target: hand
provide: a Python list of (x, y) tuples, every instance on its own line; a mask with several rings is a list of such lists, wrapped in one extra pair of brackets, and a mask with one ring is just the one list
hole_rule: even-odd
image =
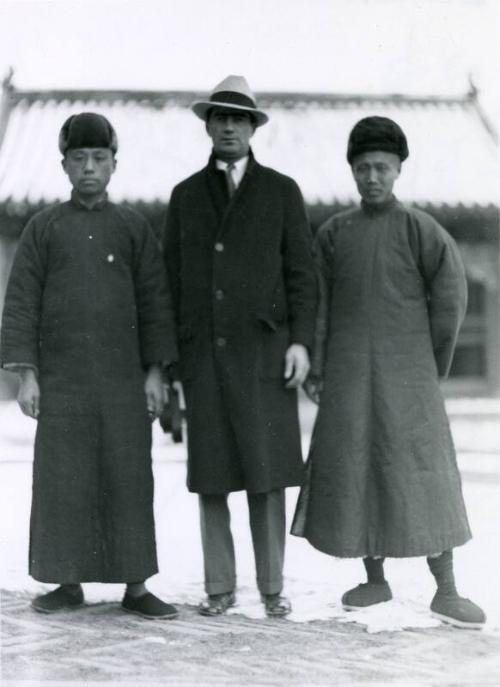
[(316, 404), (319, 405), (320, 401), (320, 398), (323, 386), (323, 383), (321, 379), (317, 377), (309, 375), (309, 376), (305, 381), (303, 386), (306, 394), (309, 399)]
[(153, 420), (161, 414), (166, 401), (164, 383), (163, 384), (161, 369), (159, 365), (152, 365), (149, 369), (146, 376), (144, 388), (149, 416)]
[(35, 370), (27, 367), (20, 372), (21, 381), (17, 398), (18, 402), (23, 413), (28, 416), (37, 419), (39, 415), (40, 399), (40, 390)]
[(285, 356), (285, 369), (284, 376), (287, 381), (286, 388), (297, 388), (301, 386), (307, 377), (310, 368), (309, 355), (306, 347), (301, 344), (291, 344), (288, 349)]

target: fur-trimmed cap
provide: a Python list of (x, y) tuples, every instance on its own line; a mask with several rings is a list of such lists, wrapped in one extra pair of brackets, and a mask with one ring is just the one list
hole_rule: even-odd
[(356, 156), (365, 152), (376, 151), (390, 152), (396, 154), (402, 162), (408, 157), (409, 153), (406, 136), (398, 124), (389, 118), (378, 116), (372, 116), (361, 119), (353, 128), (349, 137), (347, 151), (347, 159), (350, 165)]
[(66, 120), (61, 129), (59, 136), (59, 150), (64, 155), (68, 149), (85, 148), (110, 148), (115, 155), (118, 148), (118, 142), (116, 132), (108, 120), (103, 116), (99, 114), (88, 112), (84, 112), (76, 115), (72, 115)]

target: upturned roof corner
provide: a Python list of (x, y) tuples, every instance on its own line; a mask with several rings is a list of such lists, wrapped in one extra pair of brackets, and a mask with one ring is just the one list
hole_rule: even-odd
[(479, 101), (479, 90), (476, 85), (472, 74), (468, 74), (469, 88), (467, 93), (467, 97), (472, 104), (480, 121), (492, 139), (496, 146), (498, 146), (500, 142), (498, 132), (493, 124), (486, 114)]
[(0, 96), (0, 148), (4, 138), (12, 105), (12, 95), (15, 89), (12, 81), (14, 73), (14, 68), (9, 67), (6, 75), (2, 80), (2, 90)]

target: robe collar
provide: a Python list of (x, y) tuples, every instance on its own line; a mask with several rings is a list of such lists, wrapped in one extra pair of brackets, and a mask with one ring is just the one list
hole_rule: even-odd
[(394, 207), (399, 203), (396, 198), (393, 194), (387, 201), (381, 204), (368, 204), (363, 200), (361, 200), (361, 208), (366, 215), (372, 216), (376, 216), (388, 211)]
[(71, 203), (79, 209), (85, 210), (89, 212), (94, 211), (94, 210), (99, 211), (103, 210), (108, 203), (108, 195), (106, 192), (95, 204), (90, 207), (83, 203), (75, 191), (74, 189), (71, 194)]

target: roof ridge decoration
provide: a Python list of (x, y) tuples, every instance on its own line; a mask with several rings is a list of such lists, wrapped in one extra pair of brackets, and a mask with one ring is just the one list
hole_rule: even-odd
[[(364, 105), (389, 104), (412, 107), (419, 106), (452, 107), (456, 106), (474, 109), (482, 125), (495, 144), (499, 144), (498, 133), (479, 103), (478, 90), (470, 78), (470, 87), (467, 93), (455, 96), (427, 95), (417, 95), (397, 93), (353, 93), (274, 91), (263, 91), (255, 94), (260, 106), (264, 108), (278, 107), (285, 109), (293, 109), (315, 105), (325, 108), (337, 109), (350, 105), (359, 106)], [(197, 99), (204, 97), (201, 91), (183, 90), (98, 89), (17, 89), (12, 83), (13, 70), (11, 69), (2, 83), (0, 118), (0, 146), (6, 128), (10, 110), (21, 102), (30, 106), (37, 103), (57, 102), (91, 101), (104, 105), (111, 105), (117, 102), (134, 102), (159, 111), (170, 104), (188, 108)]]
[[(92, 100), (111, 103), (118, 101), (131, 100), (138, 102), (145, 101), (149, 104), (156, 104), (160, 108), (173, 99), (179, 105), (190, 105), (195, 98), (203, 96), (199, 91), (168, 90), (102, 89), (57, 89), (19, 90), (12, 87), (11, 96), (14, 103), (26, 100), (31, 104), (37, 101)], [(395, 93), (373, 94), (341, 93), (265, 91), (256, 94), (260, 104), (295, 107), (298, 102), (315, 103), (334, 106), (340, 104), (353, 103), (353, 104), (385, 102), (400, 104), (467, 105), (471, 100), (468, 94), (461, 96), (414, 95)]]
[[(480, 122), (497, 147), (499, 143), (498, 133), (479, 103), (479, 91), (469, 74), (469, 89), (464, 95), (446, 96), (429, 94), (425, 95), (417, 95), (397, 93), (348, 93), (281, 91), (263, 91), (256, 94), (260, 106), (267, 108), (279, 106), (284, 109), (294, 109), (314, 104), (324, 108), (338, 109), (349, 105), (359, 106), (363, 105), (390, 104), (409, 107), (424, 106), (472, 108), (476, 113)], [(191, 90), (151, 90), (129, 89), (17, 89), (12, 82), (14, 71), (11, 67), (2, 82), (2, 92), (0, 102), (0, 147), (6, 129), (10, 110), (21, 102), (30, 106), (36, 103), (72, 101), (91, 101), (105, 105), (111, 105), (117, 102), (130, 102), (139, 103), (146, 107), (160, 110), (171, 104), (183, 107), (190, 107), (193, 101), (203, 97), (203, 92)]]
[[(205, 96), (203, 92), (191, 90), (93, 89), (17, 89), (12, 83), (13, 69), (2, 82), (4, 94), (6, 90), (13, 105), (25, 100), (30, 104), (35, 102), (89, 100), (111, 104), (118, 101), (128, 101), (143, 102), (148, 105), (160, 108), (165, 106), (170, 100), (181, 106), (190, 106), (194, 99)], [(316, 103), (321, 105), (334, 107), (340, 105), (370, 103), (387, 103), (415, 105), (467, 105), (472, 101), (477, 101), (477, 88), (473, 87), (471, 81), (471, 88), (466, 94), (457, 96), (417, 95), (398, 93), (350, 93), (291, 91), (262, 91), (256, 93), (257, 99), (264, 106), (277, 105), (294, 108), (298, 103)]]

